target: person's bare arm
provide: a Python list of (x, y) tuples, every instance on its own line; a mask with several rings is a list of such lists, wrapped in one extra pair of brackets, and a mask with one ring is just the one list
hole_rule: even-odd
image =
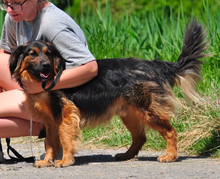
[(4, 50), (5, 49), (0, 49), (0, 53), (5, 53), (10, 54), (10, 53)]

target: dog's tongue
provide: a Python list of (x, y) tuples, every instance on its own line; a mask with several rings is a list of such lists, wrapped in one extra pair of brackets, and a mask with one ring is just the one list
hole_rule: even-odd
[(44, 74), (40, 72), (40, 76), (46, 79), (47, 78), (49, 78), (47, 77), (51, 74), (50, 73), (46, 74)]

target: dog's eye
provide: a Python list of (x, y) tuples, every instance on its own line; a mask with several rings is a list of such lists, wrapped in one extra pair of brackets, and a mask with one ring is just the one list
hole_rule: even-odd
[(29, 53), (33, 58), (34, 56), (34, 58), (38, 56), (38, 54), (36, 52), (32, 51)]
[(52, 55), (50, 51), (48, 51), (44, 54), (49, 57)]

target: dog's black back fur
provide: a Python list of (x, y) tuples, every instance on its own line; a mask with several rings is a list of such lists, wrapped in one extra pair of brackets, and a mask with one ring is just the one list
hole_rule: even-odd
[[(156, 81), (159, 86), (159, 88), (163, 89), (162, 83), (171, 84), (173, 87), (174, 83), (173, 78), (175, 78), (176, 74), (173, 68), (169, 67), (172, 63), (155, 60), (153, 61), (141, 60), (134, 58), (120, 58), (118, 59), (106, 59), (98, 60), (99, 73), (97, 77), (85, 84), (75, 88), (65, 89), (62, 90), (66, 95), (68, 99), (71, 99), (78, 108), (89, 115), (94, 114), (101, 114), (113, 103), (115, 99), (122, 98), (126, 99), (126, 95), (132, 95), (129, 93), (135, 89), (130, 89), (130, 88), (143, 82), (147, 82)], [(151, 89), (151, 91), (159, 92), (161, 89)], [(133, 94), (133, 100), (136, 95), (141, 95), (139, 94)]]

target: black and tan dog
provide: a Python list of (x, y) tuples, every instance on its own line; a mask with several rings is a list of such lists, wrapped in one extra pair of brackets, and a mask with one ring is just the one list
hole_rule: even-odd
[[(171, 125), (168, 118), (174, 114), (176, 106), (176, 101), (171, 88), (175, 85), (181, 88), (184, 94), (189, 98), (195, 101), (200, 100), (196, 92), (195, 87), (200, 77), (201, 66), (202, 62), (197, 59), (207, 56), (203, 53), (207, 48), (207, 44), (205, 41), (205, 34), (202, 26), (193, 21), (186, 29), (184, 37), (182, 51), (176, 63), (160, 61), (156, 60), (150, 61), (133, 58), (122, 58), (97, 60), (99, 68), (99, 75), (85, 84), (75, 88), (65, 89), (54, 91), (46, 91), (39, 94), (29, 94), (25, 92), (27, 107), (35, 117), (42, 120), (46, 128), (46, 155), (44, 160), (36, 161), (35, 167), (44, 167), (53, 165), (53, 161), (62, 146), (63, 152), (63, 158), (54, 164), (57, 168), (72, 165), (74, 162), (75, 144), (77, 139), (80, 135), (81, 128), (85, 126), (95, 126), (108, 121), (115, 115), (119, 116), (127, 128), (131, 132), (133, 142), (127, 152), (115, 155), (117, 160), (125, 160), (133, 158), (139, 151), (146, 142), (145, 127), (148, 126), (159, 132), (167, 142), (167, 154), (158, 158), (158, 162), (171, 162), (177, 160), (177, 133)], [(12, 54), (10, 60), (10, 70), (13, 78), (23, 87), (22, 81), (26, 80), (36, 82), (41, 82), (54, 79), (61, 69), (65, 67), (65, 61), (53, 45), (40, 41), (33, 41), (17, 48)]]

